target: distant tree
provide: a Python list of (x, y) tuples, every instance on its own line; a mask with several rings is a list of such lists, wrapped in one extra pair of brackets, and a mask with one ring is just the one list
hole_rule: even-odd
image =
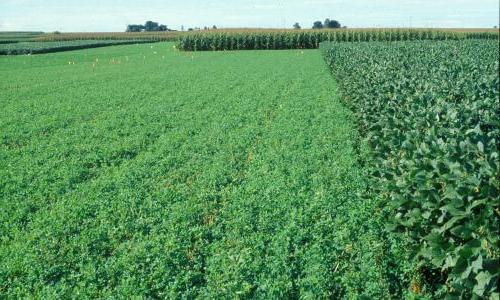
[(340, 23), (341, 22), (339, 22), (335, 20), (331, 20), (329, 25), (331, 26), (328, 28), (336, 28), (334, 29), (340, 28), (342, 27)]
[(204, 26), (203, 30), (208, 30), (208, 27), (206, 26)]
[(144, 25), (133, 24), (127, 25), (126, 33), (127, 32), (133, 32), (150, 31), (148, 32), (155, 31), (171, 31), (167, 26), (162, 24), (160, 25), (156, 22), (151, 21), (147, 21)]
[(213, 25), (212, 29), (215, 29), (213, 30), (217, 29), (217, 26), (216, 25)]
[(159, 24), (156, 22), (151, 21), (147, 21), (144, 26), (145, 27), (145, 31), (149, 32), (152, 31), (158, 31)]
[(294, 29), (301, 29), (301, 27), (299, 23), (297, 21), (293, 26)]
[(335, 20), (331, 20), (327, 18), (324, 23), (324, 28), (341, 28), (341, 24), (337, 21)]
[(185, 26), (181, 25), (181, 31), (184, 31), (184, 27)]
[(143, 25), (131, 24), (127, 26), (126, 32), (142, 32), (140, 31), (144, 30), (144, 26)]
[(193, 31), (193, 28), (188, 28), (188, 31)]
[(494, 29), (497, 29), (499, 27), (496, 25), (495, 24)]
[(323, 23), (320, 21), (316, 21), (313, 23), (313, 27), (311, 28), (316, 29), (322, 29), (323, 27)]

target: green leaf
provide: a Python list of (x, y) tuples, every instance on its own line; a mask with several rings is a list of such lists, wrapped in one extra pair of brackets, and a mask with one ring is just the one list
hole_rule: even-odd
[(482, 142), (480, 140), (477, 144), (478, 148), (481, 153), (484, 153), (484, 146)]
[(485, 295), (484, 294), (485, 288), (489, 283), (493, 276), (492, 276), (487, 272), (480, 272), (475, 278), (477, 282), (477, 283), (474, 287), (473, 292), (478, 295), (481, 296)]
[(451, 229), (450, 232), (454, 235), (463, 239), (468, 239), (472, 233), (473, 232), (469, 227), (471, 226), (465, 225), (460, 225)]
[(465, 218), (465, 215), (461, 215), (459, 216), (455, 216), (453, 217), (440, 228), (440, 232), (442, 232), (446, 231), (452, 227), (453, 227), (456, 222), (460, 221)]
[(478, 273), (479, 271), (479, 270), (483, 269), (483, 260), (482, 255), (479, 255), (476, 260), (473, 261), (471, 265), (472, 266), (472, 270), (474, 273)]

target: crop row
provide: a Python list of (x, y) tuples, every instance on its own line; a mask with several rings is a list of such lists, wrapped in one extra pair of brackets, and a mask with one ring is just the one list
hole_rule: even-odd
[(185, 35), (179, 36), (178, 48), (187, 51), (206, 51), (210, 50), (217, 51), (225, 50), (292, 49), (313, 49), (318, 48), (320, 43), (325, 41), (340, 42), (385, 41), (431, 40), (447, 40), (478, 39), (498, 39), (498, 33), (484, 32), (461, 32), (429, 30), (388, 29), (386, 30), (320, 30), (269, 32), (264, 31), (260, 32), (211, 32)]
[(425, 287), (440, 299), (443, 295), (464, 297), (491, 297), (498, 300), (499, 240), (499, 140), (500, 132), (499, 69), (499, 49), (497, 41), (472, 40), (464, 41), (382, 43), (359, 43), (323, 44), (324, 57), (338, 81), (346, 104), (353, 110), (358, 119), (361, 132), (371, 146), (374, 187), (384, 198), (392, 219), (389, 229), (404, 233), (410, 238), (419, 264), (423, 288), (414, 282), (413, 290), (418, 292)]
[(3, 44), (12, 44), (17, 43), (20, 41), (14, 40), (0, 40), (0, 45)]
[(149, 42), (150, 41), (128, 40), (85, 40), (83, 41), (75, 41), (53, 42), (20, 42), (5, 44), (0, 43), (0, 55), (9, 55), (32, 54), (48, 53), (65, 51), (82, 49), (104, 47), (106, 46), (117, 45), (133, 44)]

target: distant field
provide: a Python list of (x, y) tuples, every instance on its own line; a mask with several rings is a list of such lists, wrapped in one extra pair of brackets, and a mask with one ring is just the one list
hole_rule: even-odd
[(140, 32), (136, 33), (132, 32), (96, 32), (94, 33), (58, 33), (60, 34), (49, 33), (35, 37), (33, 40), (36, 41), (60, 41), (83, 40), (138, 40), (161, 41), (170, 41), (174, 40), (181, 35), (188, 33), (186, 32)]
[(0, 44), (3, 43), (9, 42), (28, 41), (38, 36), (43, 35), (43, 32), (10, 32), (0, 31)]
[(4, 33), (4, 37), (18, 38), (16, 40), (0, 39), (0, 54), (30, 54), (55, 52), (138, 42), (178, 41), (177, 48), (182, 50), (191, 51), (215, 50), (310, 49), (318, 48), (320, 43), (326, 41), (344, 42), (375, 41), (437, 40), (450, 39), (454, 40), (463, 39), (498, 39), (498, 35), (492, 31), (468, 29), (467, 31), (453, 30), (411, 29), (351, 29), (329, 30), (290, 30), (268, 29), (222, 29), (216, 30), (185, 32), (96, 33), (52, 33), (48, 34), (30, 33)]
[(142, 40), (75, 40), (73, 41), (42, 42), (24, 42), (26, 41), (4, 44), (0, 44), (0, 55), (9, 55), (32, 54), (36, 54), (57, 52), (90, 48), (96, 48), (115, 45), (132, 44), (146, 42)]
[[(499, 29), (491, 28), (423, 28), (425, 27), (419, 28), (414, 27), (410, 28), (406, 27), (392, 28), (385, 28), (381, 27), (379, 28), (352, 28), (330, 29), (321, 29), (324, 30), (332, 30), (337, 31), (341, 30), (346, 31), (367, 31), (390, 30), (406, 30), (410, 29), (415, 30), (429, 30), (436, 31), (459, 32), (474, 32), (478, 33), (483, 32), (490, 32), (492, 33), (499, 32)], [(226, 28), (222, 29), (217, 29), (215, 30), (211, 29), (207, 31), (226, 32), (271, 32), (294, 31), (298, 31), (294, 29), (285, 29), (273, 28), (275, 29), (267, 28)], [(318, 31), (313, 29), (302, 29), (299, 31)]]
[[(10, 40), (14, 41), (19, 40), (48, 41), (90, 40), (126, 40), (130, 39), (135, 40), (144, 40), (171, 41), (176, 39), (181, 36), (188, 34), (205, 33), (236, 33), (281, 32), (297, 32), (297, 30), (289, 29), (248, 28), (225, 28), (223, 29), (215, 29), (187, 32), (189, 31), (161, 32), (142, 32), (138, 33), (116, 32), (65, 32), (56, 34), (52, 33), (32, 32), (0, 32), (0, 42), (3, 40)], [(467, 33), (498, 33), (499, 29), (487, 28), (453, 28), (455, 29), (445, 28), (440, 29), (434, 28), (411, 28), (414, 30), (424, 30)], [(409, 28), (348, 28), (346, 29), (338, 29), (335, 31), (346, 31), (350, 32), (369, 31), (392, 30), (398, 29), (401, 30), (406, 30)], [(307, 29), (303, 29), (299, 32), (309, 32), (318, 30)], [(321, 31), (328, 31), (327, 28)]]

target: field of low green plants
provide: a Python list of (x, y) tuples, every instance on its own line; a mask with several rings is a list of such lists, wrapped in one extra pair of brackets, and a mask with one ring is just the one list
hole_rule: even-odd
[[(0, 55), (0, 247), (0, 298), (40, 298), (297, 299), (498, 299), (500, 245), (499, 238), (499, 149), (500, 121), (498, 33), (410, 30), (268, 31), (253, 32), (235, 31), (185, 34), (176, 42), (142, 43), (120, 40), (94, 40), (112, 47), (33, 55)], [(88, 40), (3, 44), (0, 48), (15, 47), (34, 53), (59, 45), (88, 47)], [(190, 51), (186, 50), (249, 50), (245, 51)], [(125, 41), (135, 45), (114, 45)]]
[(121, 46), (41, 55), (0, 57), (1, 92), (0, 137), (0, 297), (26, 298), (117, 297), (143, 296), (149, 298), (329, 298), (350, 298), (363, 295), (379, 298), (398, 298), (407, 292), (406, 273), (410, 271), (398, 238), (384, 232), (382, 213), (377, 204), (378, 198), (362, 196), (367, 184), (366, 171), (359, 163), (363, 148), (358, 142), (353, 115), (341, 103), (328, 70), (319, 51), (264, 51), (187, 53), (175, 51), (171, 43)]

